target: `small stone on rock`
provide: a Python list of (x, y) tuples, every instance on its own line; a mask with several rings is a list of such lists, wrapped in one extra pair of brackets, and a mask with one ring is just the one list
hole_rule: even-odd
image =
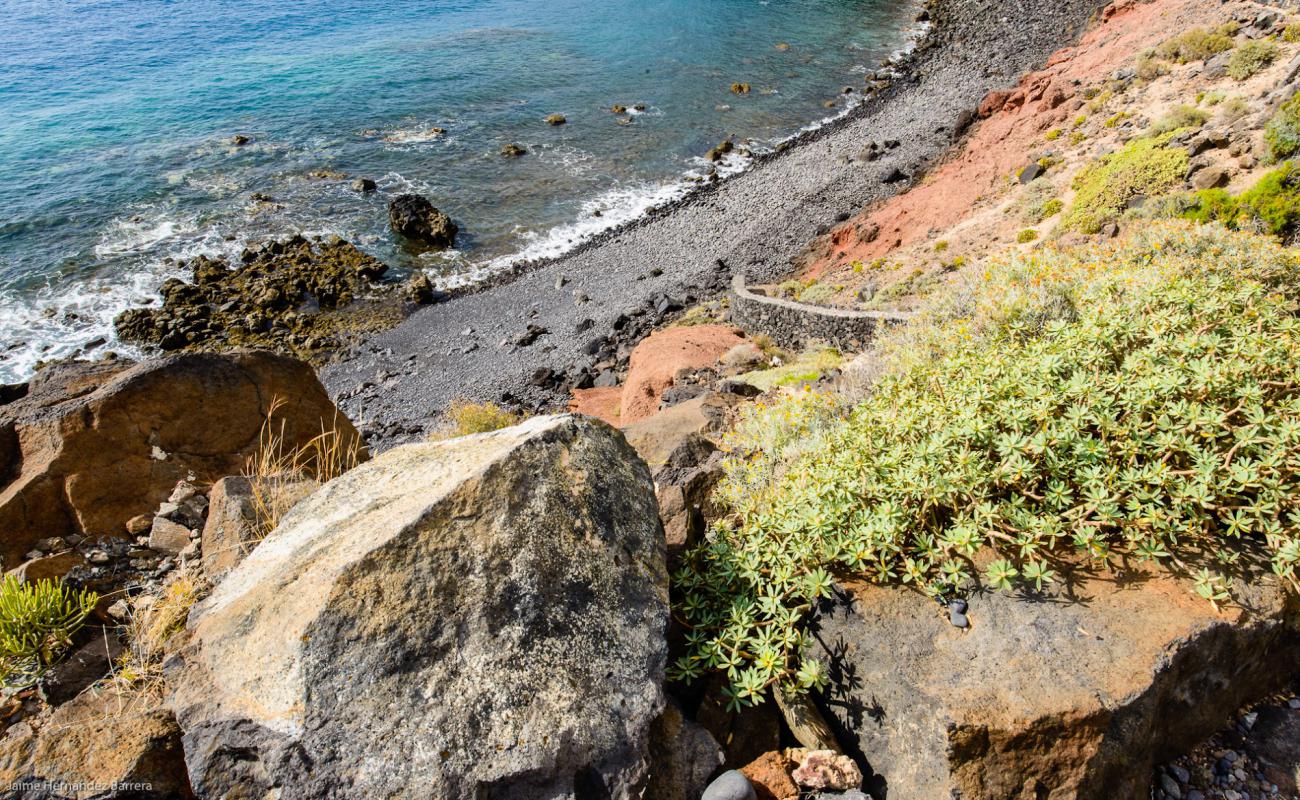
[(757, 800), (756, 792), (746, 777), (737, 770), (730, 770), (723, 773), (707, 786), (700, 800)]

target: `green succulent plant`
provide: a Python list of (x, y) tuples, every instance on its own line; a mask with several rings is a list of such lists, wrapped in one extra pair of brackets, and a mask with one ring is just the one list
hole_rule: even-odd
[(58, 661), (98, 602), (98, 595), (88, 590), (74, 591), (59, 581), (20, 582), (14, 575), (8, 575), (0, 584), (0, 681), (8, 688), (22, 688), (34, 684)]
[(1117, 243), (1071, 252), (1048, 249), (996, 259), (982, 278), (932, 304), (919, 321), (884, 341), (878, 353), (883, 373), (861, 400), (811, 391), (747, 410), (726, 443), (730, 454), (718, 497), (730, 511), (673, 576), (674, 614), (687, 630), (687, 651), (669, 670), (675, 680), (725, 672), (733, 708), (758, 703), (773, 684), (794, 693), (823, 686), (826, 670), (809, 656), (808, 621), (839, 579), (908, 584), (941, 600), (982, 584), (995, 589), (1042, 589), (1056, 579), (1058, 562), (1084, 560), (1103, 568), (1118, 558), (1169, 562), (1195, 576), (1194, 592), (1216, 605), (1229, 600), (1226, 578), (1208, 570), (1194, 572), (1188, 554), (1209, 553), (1229, 570), (1247, 540), (1265, 548), (1278, 579), (1296, 589), (1300, 554), (1300, 258), (1273, 239), (1227, 231), (1220, 226), (1162, 222)]

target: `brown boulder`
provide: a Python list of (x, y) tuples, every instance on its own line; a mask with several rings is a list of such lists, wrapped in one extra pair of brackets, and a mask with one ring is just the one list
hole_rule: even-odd
[(663, 410), (624, 427), (624, 436), (654, 473), (668, 464), (672, 454), (693, 437), (715, 433), (723, 429), (729, 411), (744, 400), (736, 395), (711, 392)]
[(276, 518), (280, 518), (319, 487), (316, 481), (290, 477), (277, 477), (261, 479), (257, 493), (250, 479), (242, 476), (228, 476), (214, 484), (210, 496), (209, 512), (201, 536), (204, 572), (215, 583), (236, 567), (268, 531), (259, 526), (259, 510)]
[(7, 432), (12, 444), (0, 451), (0, 557), (16, 567), (38, 539), (72, 534), (125, 536), (128, 520), (153, 511), (188, 474), (202, 484), (242, 471), (248, 457), (258, 449), (259, 436), (272, 403), (278, 402), (274, 429), (282, 430), (286, 448), (298, 447), (327, 429), (337, 429), (348, 442), (359, 438), (351, 423), (336, 410), (310, 366), (294, 359), (259, 350), (223, 354), (181, 354), (128, 367), (67, 363), (46, 368), (33, 379), (25, 397), (0, 407), (0, 432)]
[(1137, 800), (1148, 798), (1153, 765), (1179, 755), (1219, 728), (1235, 710), (1279, 688), (1300, 656), (1300, 603), (1268, 574), (1254, 573), (1234, 583), (1237, 604), (1218, 612), (1194, 594), (1189, 579), (1149, 566), (1093, 575), (1076, 569), (1074, 576), (1032, 597), (982, 591), (969, 596), (969, 629), (955, 628), (934, 601), (904, 587), (856, 585), (819, 617), (814, 655), (830, 666), (831, 682), (822, 708), (847, 744), (851, 742), (888, 786), (889, 795), (917, 800), (1021, 798)]
[(256, 537), (256, 514), (251, 482), (243, 476), (229, 476), (218, 481), (212, 488), (209, 499), (209, 513), (201, 537), (203, 568), (208, 578), (215, 581), (239, 564)]
[(46, 579), (51, 580), (61, 579), (74, 569), (85, 564), (85, 557), (73, 549), (63, 552), (31, 559), (10, 571), (20, 582), (34, 582)]
[(114, 692), (89, 690), (56, 709), (37, 733), (26, 722), (13, 726), (0, 742), (0, 786), (12, 787), (20, 781), (32, 787), (20, 795), (29, 800), (50, 798), (155, 800), (193, 797), (185, 768), (180, 731), (170, 711), (134, 707), (139, 701), (117, 696)]

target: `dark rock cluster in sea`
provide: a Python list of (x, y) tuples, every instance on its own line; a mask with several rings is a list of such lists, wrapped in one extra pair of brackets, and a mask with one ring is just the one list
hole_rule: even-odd
[(173, 278), (164, 283), (160, 291), (164, 302), (160, 308), (133, 308), (119, 314), (114, 322), (119, 336), (125, 340), (169, 350), (256, 346), (285, 350), (319, 350), (337, 345), (333, 335), (337, 326), (322, 313), (338, 309), (358, 298), (386, 273), (387, 266), (339, 237), (315, 240), (297, 236), (281, 241), (273, 241), (243, 251), (240, 264), (232, 267), (226, 260), (200, 256), (187, 263), (193, 275), (192, 283)]

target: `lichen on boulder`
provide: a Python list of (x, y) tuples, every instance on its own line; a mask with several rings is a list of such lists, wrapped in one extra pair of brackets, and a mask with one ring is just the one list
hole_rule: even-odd
[(662, 710), (668, 604), (664, 544), (649, 471), (617, 432), (596, 420), (564, 416), (539, 418), (498, 432), (391, 450), (324, 486), (300, 505), (197, 607), (188, 624), (192, 642), (167, 672), (191, 778), (199, 796), (258, 796), (278, 786), (284, 798), (365, 797), (640, 797), (652, 774), (651, 731)]

